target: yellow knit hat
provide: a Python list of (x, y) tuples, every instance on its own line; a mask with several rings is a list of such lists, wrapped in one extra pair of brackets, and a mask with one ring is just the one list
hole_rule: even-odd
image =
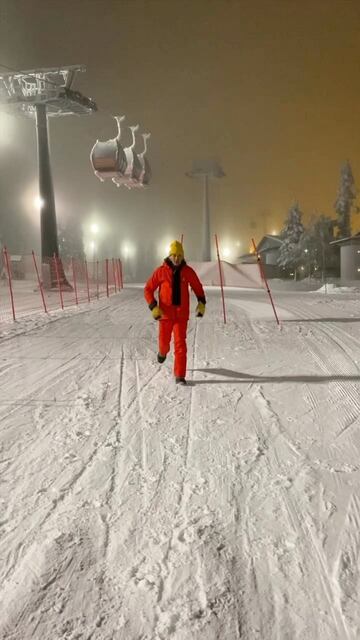
[(184, 250), (182, 245), (180, 241), (175, 240), (170, 244), (169, 251), (169, 256), (173, 255), (180, 256), (184, 259)]

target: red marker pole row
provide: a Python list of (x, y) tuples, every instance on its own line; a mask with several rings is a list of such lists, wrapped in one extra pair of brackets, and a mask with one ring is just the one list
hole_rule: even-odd
[(87, 262), (85, 259), (84, 263), (85, 267), (85, 276), (86, 280), (87, 294), (88, 301), (90, 304), (90, 293), (89, 282), (88, 269)]
[(34, 251), (32, 251), (32, 255), (37, 278), (40, 292), (45, 313), (48, 313), (45, 300), (43, 288), (43, 284), (40, 278), (39, 272)]
[(108, 298), (109, 296), (109, 263), (108, 259), (105, 260), (106, 272), (106, 294)]
[(71, 258), (72, 271), (73, 275), (74, 290), (75, 298), (75, 302), (77, 306), (78, 304), (78, 294), (77, 287), (76, 272), (74, 258)]
[(122, 263), (121, 259), (117, 259), (119, 260), (119, 264), (120, 276), (121, 289), (123, 289), (123, 272)]
[(114, 292), (117, 293), (116, 273), (115, 263), (115, 260), (116, 259), (112, 258), (112, 268), (114, 284)]
[(64, 310), (64, 306), (62, 289), (61, 284), (59, 267), (58, 260), (58, 258), (54, 252), (53, 257), (55, 267), (57, 282), (57, 283), (59, 290), (60, 302), (62, 310)]
[[(11, 304), (12, 316), (14, 321), (16, 321), (16, 315), (10, 256), (6, 247), (4, 247), (3, 252), (4, 266), (6, 270)], [(112, 258), (112, 273), (115, 293), (123, 288), (123, 276), (122, 263), (119, 258)], [(53, 267), (55, 271), (57, 287), (59, 292), (59, 297), (61, 309), (64, 310), (64, 300), (61, 274), (62, 270), (59, 257), (54, 253), (52, 258), (53, 262)], [(45, 295), (44, 286), (39, 270), (34, 250), (32, 250), (31, 254), (37, 281), (41, 297), (42, 304), (45, 314), (49, 313), (47, 306)], [(74, 292), (76, 305), (79, 304), (76, 267), (74, 258), (71, 258), (71, 266), (73, 278)], [(91, 298), (90, 293), (89, 278), (87, 261), (84, 262), (87, 297), (89, 303)], [(109, 269), (109, 259), (105, 259), (106, 277), (106, 294), (108, 298), (110, 294)], [(96, 261), (96, 297), (99, 298), (100, 281), (99, 274), (99, 261)]]

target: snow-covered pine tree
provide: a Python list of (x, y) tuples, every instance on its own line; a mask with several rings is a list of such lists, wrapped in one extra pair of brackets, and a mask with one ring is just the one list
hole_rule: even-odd
[(304, 232), (304, 227), (301, 219), (303, 215), (297, 202), (293, 204), (289, 211), (282, 230), (280, 236), (283, 241), (279, 252), (278, 265), (286, 270), (291, 269), (294, 271), (294, 279), (296, 279), (298, 266), (304, 261), (302, 252), (301, 239)]
[(356, 195), (355, 183), (350, 163), (347, 161), (341, 168), (340, 182), (337, 199), (334, 206), (337, 216), (336, 224), (337, 228), (336, 238), (340, 238), (349, 237), (351, 234), (351, 212)]
[(330, 245), (330, 243), (334, 238), (334, 229), (336, 221), (322, 214), (311, 219), (302, 236), (301, 241), (301, 247), (305, 260), (306, 270), (309, 275), (322, 275), (322, 280), (327, 275), (338, 275), (339, 265), (339, 247)]

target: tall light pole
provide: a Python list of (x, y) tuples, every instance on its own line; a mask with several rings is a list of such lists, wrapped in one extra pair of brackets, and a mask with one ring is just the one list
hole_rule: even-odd
[[(57, 287), (57, 280), (55, 269), (51, 268), (53, 256), (59, 257), (54, 191), (51, 170), (48, 122), (50, 117), (59, 117), (67, 115), (88, 115), (97, 110), (96, 103), (71, 88), (77, 71), (85, 71), (85, 67), (79, 65), (47, 69), (42, 68), (29, 71), (16, 71), (0, 75), (0, 107), (12, 113), (34, 119), (36, 123), (39, 173), (39, 194), (41, 205), (41, 255), (42, 265), (50, 264), (50, 287)], [(60, 262), (59, 267), (61, 285), (68, 285)]]
[(201, 161), (194, 161), (190, 172), (186, 173), (187, 176), (193, 178), (201, 178), (203, 182), (203, 208), (202, 231), (202, 261), (204, 262), (211, 261), (211, 240), (210, 217), (209, 194), (209, 178), (220, 178), (225, 176), (225, 174), (219, 163), (214, 160), (205, 160)]

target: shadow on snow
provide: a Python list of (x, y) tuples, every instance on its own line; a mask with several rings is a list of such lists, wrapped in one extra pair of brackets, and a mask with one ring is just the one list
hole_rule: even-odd
[(206, 368), (202, 369), (189, 369), (189, 371), (205, 373), (217, 375), (233, 379), (228, 380), (220, 379), (213, 379), (199, 380), (195, 379), (188, 381), (189, 385), (207, 384), (256, 383), (276, 383), (289, 382), (312, 383), (320, 383), (338, 381), (343, 381), (360, 382), (360, 374), (350, 375), (337, 374), (329, 375), (306, 375), (300, 374), (296, 375), (272, 376), (266, 376), (250, 374), (221, 368)]

